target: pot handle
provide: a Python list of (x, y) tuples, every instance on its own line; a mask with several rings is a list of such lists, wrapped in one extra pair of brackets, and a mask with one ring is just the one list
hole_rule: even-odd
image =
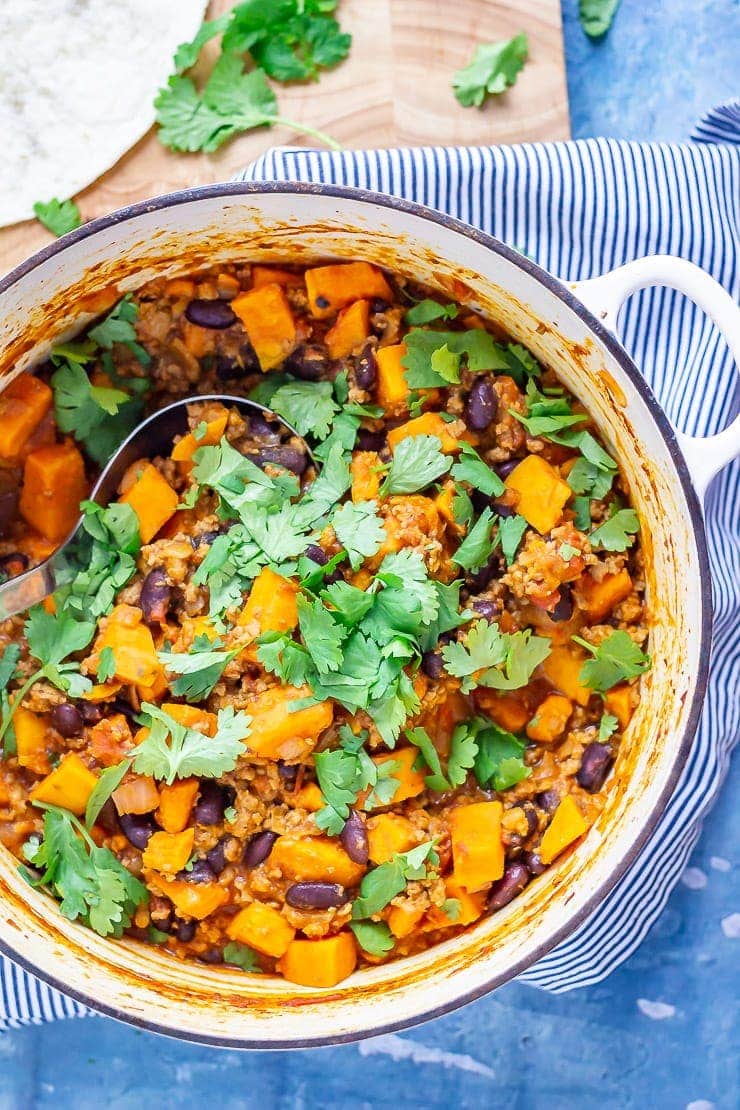
[[(706, 272), (688, 260), (666, 255), (656, 255), (635, 260), (599, 277), (572, 284), (570, 288), (605, 326), (615, 332), (617, 314), (626, 298), (636, 291), (651, 285), (663, 285), (683, 293), (704, 310), (721, 331), (737, 364), (740, 369), (740, 310), (728, 293)], [(740, 452), (740, 414), (722, 432), (708, 437), (694, 437), (675, 431), (698, 495), (702, 499), (712, 478)]]

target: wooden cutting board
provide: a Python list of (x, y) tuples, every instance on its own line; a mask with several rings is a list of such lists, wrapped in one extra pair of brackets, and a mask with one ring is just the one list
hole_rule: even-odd
[[(354, 35), (349, 58), (331, 72), (323, 73), (319, 82), (277, 88), (280, 115), (320, 128), (348, 148), (403, 146), (423, 144), (467, 145), (562, 139), (570, 135), (559, 0), (362, 0), (342, 0), (338, 9), (341, 26)], [(225, 180), (273, 145), (304, 142), (295, 130), (275, 127), (245, 134), (211, 155), (178, 155), (163, 148), (152, 130), (105, 175), (76, 197), (84, 220), (96, 217), (135, 201), (189, 186)], [(450, 85), (453, 72), (470, 61), (476, 44), (508, 38), (524, 29), (528, 36), (531, 55), (515, 86), (480, 109), (462, 107), (455, 101)], [(50, 240), (50, 234), (36, 221), (29, 221), (0, 231), (0, 274), (5, 272)], [(212, 0), (207, 13), (210, 18), (233, 6), (233, 0)], [(214, 42), (207, 47), (199, 67), (206, 72), (218, 48)]]

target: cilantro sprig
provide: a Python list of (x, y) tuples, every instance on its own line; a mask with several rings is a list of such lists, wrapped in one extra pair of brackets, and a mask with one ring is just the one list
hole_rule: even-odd
[(148, 719), (149, 734), (137, 745), (132, 768), (139, 774), (149, 775), (170, 785), (178, 778), (197, 777), (218, 777), (235, 768), (238, 759), (247, 749), (243, 742), (250, 735), (250, 718), (242, 711), (235, 712), (232, 706), (218, 711), (216, 734), (210, 737), (196, 729), (182, 725), (161, 708), (150, 703), (142, 703), (142, 712)]
[(55, 236), (59, 237), (80, 226), (82, 222), (81, 216), (78, 206), (71, 200), (60, 201), (56, 198), (52, 198), (49, 202), (36, 202), (33, 206), (34, 214), (41, 224)]
[(211, 641), (206, 635), (196, 637), (188, 653), (180, 653), (164, 650), (158, 653), (159, 660), (167, 670), (180, 676), (171, 685), (172, 694), (192, 702), (203, 701), (210, 695), (227, 665), (238, 653), (238, 649), (228, 650), (219, 650), (222, 644), (220, 640)]
[(528, 43), (527, 36), (523, 31), (508, 40), (478, 45), (472, 61), (465, 67), (454, 74), (452, 85), (456, 99), (464, 106), (481, 106), (488, 95), (498, 95), (514, 84), (528, 57)]
[(371, 759), (364, 746), (368, 734), (364, 730), (355, 736), (347, 725), (340, 727), (339, 748), (314, 754), (314, 763), (319, 785), (326, 805), (314, 815), (317, 825), (334, 837), (340, 834), (359, 795), (365, 791), (370, 791), (363, 807), (368, 809), (375, 805), (387, 805), (392, 801), (398, 789), (398, 779), (393, 775), (399, 765), (393, 760), (386, 760), (378, 765)]
[(407, 852), (394, 855), (391, 859), (368, 872), (362, 880), (359, 895), (354, 901), (352, 909), (352, 917), (355, 922), (368, 918), (378, 913), (395, 897), (404, 891), (408, 882), (427, 878), (430, 870), (436, 869), (439, 865), (439, 858), (435, 850), (434, 841), (430, 840)]
[(535, 669), (550, 654), (551, 640), (533, 635), (531, 629), (510, 633), (502, 633), (497, 623), (478, 620), (470, 628), (462, 641), (448, 644), (442, 648), (442, 656), (449, 674), (463, 679), (462, 688), (464, 694), (481, 685), (501, 690), (514, 690), (526, 685)]
[(580, 636), (575, 636), (571, 638), (593, 656), (585, 661), (579, 675), (579, 681), (596, 692), (603, 693), (619, 683), (640, 676), (650, 669), (652, 664), (650, 656), (642, 651), (625, 630), (614, 630), (596, 647)]
[(389, 468), (381, 486), (382, 497), (391, 494), (410, 494), (426, 488), (449, 470), (452, 462), (451, 458), (442, 453), (442, 443), (438, 436), (430, 435), (419, 435), (401, 440), (395, 448)]

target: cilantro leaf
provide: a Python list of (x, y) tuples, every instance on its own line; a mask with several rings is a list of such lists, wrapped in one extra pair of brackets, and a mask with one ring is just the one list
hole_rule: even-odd
[(487, 506), (451, 558), (456, 563), (465, 570), (474, 572), (487, 564), (498, 542), (498, 537), (492, 536), (496, 517)]
[(253, 509), (251, 514), (244, 519), (245, 528), (271, 564), (281, 564), (298, 556), (305, 550), (307, 539), (307, 527), (298, 519), (294, 505), (284, 503), (278, 511), (270, 511), (258, 506)]
[(354, 934), (361, 949), (372, 956), (384, 956), (394, 948), (396, 941), (388, 925), (384, 922), (360, 921), (354, 921), (350, 923), (350, 928)]
[(136, 572), (136, 558), (140, 549), (139, 523), (137, 515), (130, 505), (116, 502), (104, 508), (93, 502), (83, 502), (80, 507), (82, 512), (82, 533), (68, 554), (70, 581), (55, 595), (63, 610), (79, 621), (89, 618), (97, 619), (111, 611), (117, 592), (127, 585)]
[(319, 598), (309, 601), (303, 594), (297, 597), (297, 606), (300, 631), (305, 645), (319, 674), (338, 670), (343, 660), (342, 644), (347, 635), (347, 629), (337, 621)]
[(4, 649), (2, 657), (0, 657), (0, 690), (4, 691), (7, 687), (9, 683), (15, 676), (15, 670), (21, 651), (20, 645), (16, 643), (10, 643)]
[(55, 418), (60, 429), (64, 434), (73, 434), (84, 446), (88, 454), (101, 466), (106, 464), (114, 451), (140, 421), (143, 411), (141, 400), (131, 398), (129, 394), (119, 389), (93, 386), (89, 377), (79, 364), (63, 361), (50, 379), (54, 393)]
[(36, 217), (42, 225), (54, 235), (59, 237), (80, 226), (82, 222), (79, 207), (71, 200), (59, 201), (56, 197), (48, 202), (36, 202), (33, 206), (33, 210)]
[(424, 878), (428, 875), (427, 863), (430, 867), (438, 866), (438, 858), (434, 848), (434, 841), (430, 840), (407, 852), (394, 855), (392, 859), (368, 872), (363, 878), (360, 888), (360, 892), (353, 904), (352, 916), (355, 921), (371, 917), (385, 907), (392, 899), (406, 888), (407, 882)]
[(375, 576), (386, 585), (403, 590), (408, 597), (418, 599), (422, 612), (423, 623), (428, 624), (436, 619), (439, 611), (439, 596), (436, 590), (434, 581), (430, 578), (422, 556), (418, 551), (403, 549), (385, 556)]
[(618, 719), (614, 716), (606, 713), (602, 715), (599, 725), (598, 738), (601, 742), (608, 740), (611, 735), (616, 731), (619, 725)]
[(432, 299), (427, 298), (418, 302), (406, 312), (405, 319), (408, 324), (416, 326), (421, 325), (440, 319), (455, 319), (459, 313), (456, 305), (452, 304), (443, 305)]
[(45, 810), (43, 840), (33, 838), (24, 845), (24, 857), (43, 874), (38, 877), (23, 873), (31, 885), (47, 887), (60, 901), (60, 911), (71, 920), (80, 919), (102, 936), (121, 936), (126, 928), (131, 925), (136, 908), (148, 899), (147, 887), (126, 869), (109, 849), (97, 847), (80, 821), (72, 814), (60, 808), (44, 804), (40, 806)]
[(443, 792), (451, 789), (451, 783), (442, 771), (439, 754), (427, 732), (422, 726), (407, 730), (404, 734), (411, 744), (419, 748), (421, 759), (431, 773), (424, 778), (427, 787), (437, 792)]
[(97, 668), (97, 678), (100, 683), (106, 683), (114, 677), (116, 668), (115, 657), (112, 647), (107, 646), (102, 649), (99, 656)]
[(474, 726), (475, 718), (472, 724), (468, 720), (455, 727), (450, 745), (450, 753), (448, 758), (447, 775), (452, 787), (460, 786), (466, 781), (468, 770), (473, 768), (478, 751), (478, 746), (476, 738), (477, 730)]
[(88, 337), (106, 351), (110, 351), (114, 343), (119, 343), (127, 347), (142, 365), (147, 366), (151, 361), (151, 357), (137, 341), (136, 332), (134, 324), (138, 315), (137, 305), (133, 302), (130, 295), (125, 295), (103, 320), (88, 331)]
[(509, 732), (490, 722), (484, 722), (485, 726), (478, 731), (476, 738), (478, 749), (474, 766), (474, 774), (483, 788), (491, 786), (499, 792), (507, 789), (531, 775), (531, 770), (527, 767), (522, 758), (525, 750), (525, 743)]
[[(504, 662), (506, 658), (507, 646), (506, 634), (502, 633), (496, 623), (477, 620), (471, 626), (462, 642), (451, 642), (441, 649), (447, 672), (452, 676), (467, 679), (489, 668)], [(464, 682), (462, 686), (463, 692), (467, 692), (476, 683)]]
[(524, 347), (518, 344), (508, 343), (504, 350), (504, 356), (509, 365), (509, 374), (521, 388), (525, 387), (529, 379), (541, 376), (541, 367), (532, 354)]
[(579, 18), (584, 31), (590, 38), (599, 38), (606, 34), (610, 27), (616, 13), (620, 0), (579, 0)]
[(508, 40), (478, 45), (472, 61), (465, 67), (454, 74), (452, 84), (456, 99), (464, 106), (481, 106), (487, 95), (498, 95), (514, 84), (528, 56), (528, 43), (527, 36), (523, 31)]
[(574, 493), (582, 495), (588, 494), (589, 498), (597, 500), (603, 499), (610, 491), (614, 477), (614, 473), (607, 470), (601, 469), (590, 462), (584, 457), (580, 457), (575, 462), (568, 474), (566, 480)]
[(339, 835), (350, 815), (350, 807), (354, 805), (359, 794), (364, 790), (377, 784), (379, 768), (371, 759), (363, 745), (368, 735), (365, 730), (355, 735), (347, 725), (340, 727), (340, 748), (314, 753), (314, 764), (318, 781), (325, 803), (325, 807), (316, 814), (316, 824), (331, 835)]
[(507, 411), (527, 429), (530, 436), (550, 438), (552, 434), (568, 428), (575, 424), (582, 423), (587, 419), (586, 414), (573, 414), (570, 402), (562, 393), (550, 396), (541, 393), (530, 378), (527, 384), (527, 416), (523, 415), (511, 408)]
[(357, 569), (365, 558), (374, 556), (386, 538), (386, 531), (383, 523), (377, 512), (377, 502), (373, 500), (357, 502), (347, 501), (336, 510), (331, 519), (331, 524), (338, 539), (347, 552), (352, 569)]
[(456, 482), (468, 482), (472, 488), (481, 492), (487, 496), (497, 497), (503, 494), (505, 490), (505, 486), (502, 480), (490, 466), (484, 461), (473, 447), (461, 440), (459, 460), (452, 466), (451, 475)]
[(589, 538), (593, 547), (609, 551), (624, 551), (634, 543), (635, 535), (639, 530), (639, 522), (636, 512), (631, 509), (622, 509), (617, 511), (609, 518), (591, 532)]
[(308, 682), (309, 677), (313, 678), (313, 662), (306, 648), (295, 642), (288, 634), (271, 631), (264, 634), (258, 638), (257, 655), (258, 659), (267, 671), (274, 674), (286, 685), (301, 686)]
[(120, 763), (106, 768), (99, 777), (97, 782), (88, 800), (85, 815), (85, 825), (89, 829), (94, 825), (105, 803), (122, 782), (123, 778), (131, 765), (131, 759), (124, 759)]
[(196, 639), (189, 653), (177, 653), (169, 651), (159, 651), (158, 656), (159, 660), (169, 672), (182, 676), (171, 684), (172, 693), (178, 697), (183, 697), (190, 702), (202, 701), (210, 695), (228, 663), (238, 654), (238, 650), (214, 650), (213, 645), (206, 637)]
[(231, 942), (223, 948), (223, 959), (225, 964), (238, 967), (246, 972), (257, 973), (261, 973), (262, 969), (258, 961), (258, 955), (255, 950), (244, 944), (237, 942)]
[(625, 630), (614, 630), (596, 647), (581, 637), (575, 635), (572, 639), (594, 656), (584, 662), (579, 675), (579, 682), (597, 692), (605, 692), (620, 682), (642, 675), (651, 667), (650, 655), (644, 653)]
[[(445, 378), (435, 368), (432, 361), (435, 353), (443, 349), (456, 356), (459, 365), (461, 357), (465, 357), (468, 370), (475, 374), (488, 370), (507, 370), (508, 366), (502, 350), (489, 333), (482, 329), (477, 328), (459, 332), (438, 331), (419, 328), (413, 328), (404, 339), (406, 350), (402, 360), (406, 382), (412, 390), (438, 387), (447, 385), (452, 381), (459, 381), (459, 375)], [(444, 359), (444, 365), (449, 367), (449, 359)]]
[(451, 465), (451, 459), (443, 454), (439, 437), (431, 435), (421, 435), (402, 439), (395, 448), (392, 459), (381, 489), (383, 496), (390, 494), (410, 494), (425, 488), (448, 471)]
[(374, 594), (362, 590), (344, 581), (338, 581), (328, 586), (322, 593), (322, 598), (330, 603), (342, 621), (349, 625), (357, 625), (372, 607), (374, 602)]
[(192, 41), (180, 44), (177, 48), (174, 57), (176, 72), (180, 74), (195, 65), (199, 54), (204, 45), (219, 34), (225, 31), (231, 19), (232, 12), (228, 12), (218, 18), (208, 21), (204, 21)]
[(513, 633), (502, 633), (496, 623), (479, 620), (473, 624), (462, 642), (448, 644), (443, 647), (442, 654), (447, 670), (451, 675), (463, 678), (462, 689), (465, 694), (479, 684), (501, 690), (517, 689), (527, 684), (534, 670), (550, 652), (551, 640), (533, 635), (530, 629)]
[(199, 777), (218, 777), (235, 768), (238, 759), (247, 749), (243, 742), (250, 734), (250, 719), (243, 711), (235, 712), (232, 707), (219, 710), (215, 737), (210, 737), (195, 729), (182, 725), (160, 708), (150, 703), (142, 703), (142, 712), (150, 718), (149, 735), (136, 747), (133, 766), (137, 773), (154, 777), (171, 785), (176, 778)]
[(528, 524), (525, 518), (516, 514), (512, 516), (499, 519), (498, 528), (498, 536), (507, 565), (511, 565), (515, 559), (518, 547), (527, 529)]
[(471, 618), (472, 612), (459, 612), (459, 595), (462, 583), (459, 579), (446, 585), (436, 580), (433, 584), (437, 594), (438, 606), (438, 613), (436, 617), (422, 634), (420, 646), (422, 651), (427, 651), (433, 648), (442, 634), (454, 630)]
[(320, 440), (325, 439), (328, 435), (333, 417), (339, 410), (333, 396), (332, 382), (326, 381), (320, 382), (293, 382), (283, 385), (274, 393), (270, 403), (272, 410), (282, 417), (295, 428), (301, 436), (311, 435)]

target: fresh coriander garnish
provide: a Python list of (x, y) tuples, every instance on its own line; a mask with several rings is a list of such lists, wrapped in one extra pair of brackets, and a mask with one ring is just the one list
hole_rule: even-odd
[(514, 84), (528, 57), (528, 43), (527, 36), (523, 31), (508, 40), (478, 45), (472, 61), (465, 67), (454, 74), (452, 84), (456, 99), (464, 106), (481, 106), (488, 95), (498, 95)]
[(405, 320), (410, 325), (417, 326), (441, 319), (455, 319), (458, 314), (458, 307), (454, 304), (443, 305), (432, 299), (426, 298), (418, 302), (406, 311)]
[(527, 406), (527, 416), (523, 415), (512, 408), (507, 411), (523, 424), (530, 436), (549, 438), (552, 433), (560, 431), (587, 420), (586, 414), (573, 414), (569, 400), (562, 394), (549, 396), (539, 391), (531, 378), (526, 388)]
[(131, 924), (137, 907), (148, 900), (147, 887), (126, 869), (108, 848), (97, 846), (82, 823), (71, 813), (58, 807), (36, 803), (45, 810), (43, 836), (41, 842), (33, 838), (25, 844), (23, 850), (25, 858), (42, 873), (38, 878), (23, 868), (22, 873), (30, 885), (47, 887), (60, 900), (61, 913), (71, 920), (80, 919), (100, 935), (120, 937)]
[(551, 640), (533, 635), (531, 629), (510, 633), (502, 633), (497, 624), (479, 620), (473, 624), (462, 642), (446, 644), (441, 650), (448, 674), (463, 678), (462, 691), (467, 692), (480, 685), (502, 690), (514, 690), (526, 685), (535, 669), (550, 654)]
[(33, 206), (33, 210), (36, 217), (42, 225), (54, 235), (59, 237), (80, 226), (82, 222), (80, 211), (76, 204), (71, 200), (59, 201), (56, 197), (47, 202), (36, 202)]
[(339, 410), (334, 400), (332, 383), (328, 381), (321, 382), (293, 382), (283, 385), (274, 393), (270, 402), (270, 408), (292, 425), (301, 436), (310, 435), (321, 441), (328, 436), (333, 418)]
[(519, 545), (528, 527), (526, 519), (516, 514), (510, 517), (500, 518), (498, 522), (498, 537), (500, 541), (503, 554), (508, 567), (514, 562)]
[[(412, 390), (442, 387), (460, 380), (459, 367), (464, 356), (468, 370), (475, 374), (490, 370), (508, 371), (508, 364), (502, 349), (488, 332), (478, 328), (457, 332), (413, 328), (404, 339), (406, 353), (402, 360), (406, 382)], [(443, 349), (448, 352), (439, 364), (445, 371), (446, 376), (440, 373), (433, 362), (436, 353)], [(454, 366), (450, 359), (450, 355), (455, 356)]]
[(404, 890), (408, 882), (427, 878), (429, 869), (438, 867), (439, 858), (434, 848), (434, 841), (430, 840), (405, 853), (396, 854), (392, 859), (368, 872), (362, 880), (359, 896), (353, 903), (352, 914), (353, 920), (357, 921), (372, 917), (385, 907), (390, 901)]
[(452, 459), (441, 452), (442, 443), (438, 436), (430, 435), (419, 435), (401, 440), (396, 447), (387, 473), (381, 487), (381, 495), (386, 496), (392, 494), (410, 494), (425, 488), (449, 471)]
[(242, 711), (237, 712), (231, 707), (219, 710), (215, 735), (210, 737), (195, 729), (182, 725), (158, 706), (144, 702), (141, 712), (149, 718), (149, 733), (135, 749), (133, 767), (137, 773), (151, 776), (170, 785), (178, 778), (199, 777), (218, 777), (235, 768), (238, 759), (247, 749), (243, 741), (250, 735), (250, 718)]
[(579, 18), (584, 31), (590, 38), (599, 38), (606, 34), (612, 23), (618, 7), (621, 0), (579, 0)]
[(352, 502), (348, 501), (335, 510), (331, 518), (331, 523), (337, 538), (346, 551), (352, 568), (357, 569), (365, 559), (375, 555), (386, 538), (386, 531), (382, 520), (377, 513), (377, 501)]
[(340, 834), (360, 793), (367, 790), (371, 792), (365, 804), (390, 804), (398, 788), (398, 781), (392, 773), (399, 767), (395, 761), (386, 761), (376, 766), (363, 745), (368, 735), (365, 730), (356, 735), (345, 725), (339, 729), (340, 744), (339, 748), (314, 754), (314, 762), (318, 781), (325, 803), (315, 818), (317, 825), (331, 835)]
[(116, 669), (115, 655), (112, 647), (106, 645), (99, 654), (97, 669), (97, 678), (100, 683), (107, 683), (114, 677)]
[(494, 527), (497, 518), (488, 507), (486, 507), (463, 541), (451, 557), (453, 561), (466, 570), (474, 572), (487, 564), (498, 542), (498, 536), (494, 534)]
[(475, 759), (474, 772), (481, 786), (503, 791), (530, 776), (531, 771), (524, 762), (523, 755), (526, 745), (514, 735), (491, 722), (484, 722), (476, 733), (477, 754)]
[(425, 776), (425, 784), (428, 788), (437, 792), (443, 792), (451, 789), (451, 784), (442, 771), (440, 756), (426, 730), (422, 726), (407, 730), (404, 735), (409, 742), (419, 748), (421, 765), (427, 767), (431, 773)]
[(244, 971), (252, 973), (262, 973), (262, 969), (258, 961), (258, 955), (255, 950), (246, 945), (236, 942), (231, 942), (223, 948), (223, 959), (225, 964), (232, 966), (238, 967)]
[(395, 939), (388, 925), (384, 922), (360, 921), (352, 921), (349, 926), (354, 934), (361, 949), (369, 955), (382, 957), (390, 952), (395, 946)]
[(158, 653), (159, 660), (169, 672), (183, 676), (171, 683), (172, 694), (192, 702), (202, 701), (210, 695), (228, 663), (238, 654), (238, 649), (230, 650), (218, 650), (221, 642), (209, 640), (208, 635), (196, 636), (189, 653), (177, 653), (163, 650)]
[(584, 663), (579, 674), (579, 682), (597, 692), (606, 692), (618, 683), (641, 675), (651, 668), (651, 657), (644, 653), (625, 630), (614, 630), (596, 647), (580, 636), (572, 636), (573, 640), (594, 656)]
[(599, 725), (598, 738), (602, 742), (608, 740), (617, 729), (619, 724), (618, 719), (614, 716), (606, 713), (602, 715)]
[(107, 768), (102, 772), (88, 800), (85, 815), (85, 824), (89, 830), (94, 825), (104, 805), (121, 783), (126, 773), (131, 766), (131, 758), (127, 758), (115, 765)]
[(639, 530), (639, 522), (636, 512), (631, 509), (619, 509), (590, 533), (589, 539), (593, 547), (609, 551), (623, 552), (634, 543), (635, 535)]
[(468, 482), (473, 489), (481, 492), (487, 496), (494, 497), (501, 496), (505, 490), (505, 486), (502, 480), (488, 464), (484, 461), (473, 447), (461, 440), (459, 459), (452, 467), (451, 474), (456, 482)]
[(113, 606), (117, 593), (129, 582), (136, 572), (136, 559), (140, 550), (139, 521), (134, 509), (126, 503), (113, 503), (105, 508), (93, 502), (83, 502), (80, 507), (82, 512), (82, 534), (69, 553), (70, 572), (68, 584), (59, 590), (55, 596), (64, 610), (80, 622), (88, 618), (96, 619), (107, 614)]

